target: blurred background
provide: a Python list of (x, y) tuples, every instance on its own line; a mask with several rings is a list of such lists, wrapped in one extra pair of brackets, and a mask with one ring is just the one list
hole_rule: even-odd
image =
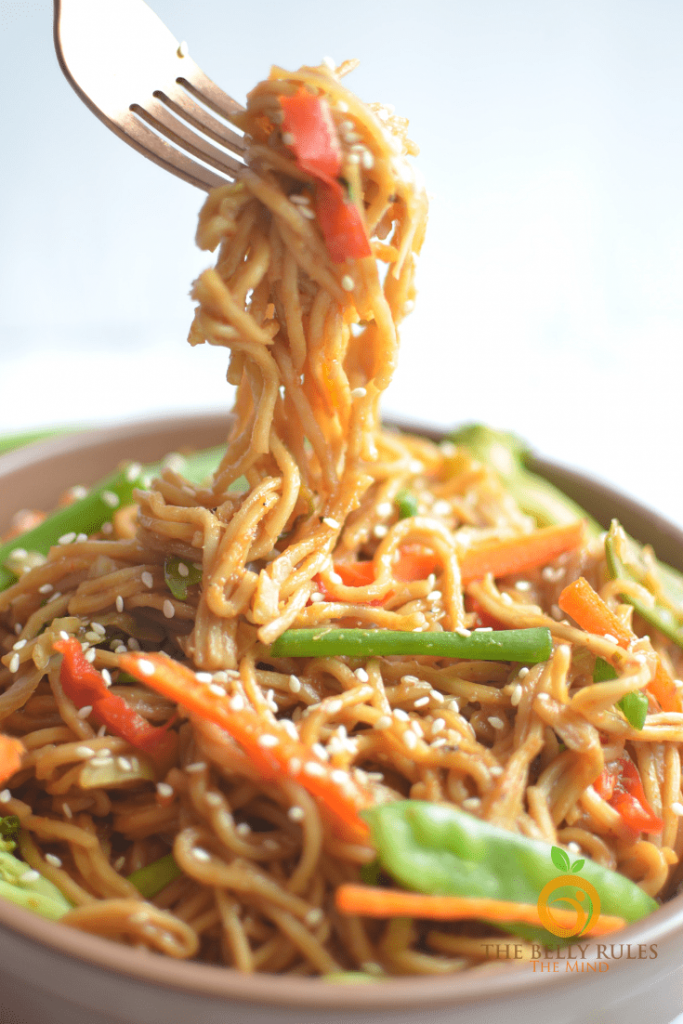
[[(333, 7), (309, 0), (245, 5), (215, 0), (153, 0), (152, 6), (206, 72), (240, 101), (273, 62), (292, 68), (327, 57), (362, 59), (348, 83), (363, 99), (387, 101), (411, 120), (411, 135), (422, 148), (418, 162), (432, 197), (430, 226), (419, 269), (419, 300), (404, 329), (400, 368), (384, 402), (385, 413), (445, 426), (474, 419), (517, 431), (542, 454), (596, 475), (683, 526), (681, 353), (683, 336), (683, 6), (679, 0), (420, 0), (350, 0)], [(86, 108), (63, 78), (54, 55), (50, 0), (0, 0), (0, 34), (4, 65), (0, 175), (0, 433), (61, 424), (91, 425), (167, 412), (228, 408), (224, 351), (189, 347), (184, 339), (191, 319), (190, 282), (210, 259), (194, 247), (195, 222), (203, 194), (159, 169), (118, 140)]]

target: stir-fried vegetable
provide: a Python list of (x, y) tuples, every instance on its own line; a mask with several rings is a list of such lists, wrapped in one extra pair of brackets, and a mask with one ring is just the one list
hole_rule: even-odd
[(547, 660), (553, 650), (550, 630), (541, 627), (517, 630), (475, 631), (467, 635), (451, 632), (416, 632), (372, 629), (338, 629), (321, 627), (285, 631), (270, 647), (272, 657), (326, 657), (340, 655), (363, 657), (399, 655), (423, 655), (480, 660), (508, 661), (530, 664)]
[(650, 834), (659, 834), (663, 827), (663, 822), (653, 811), (645, 795), (640, 776), (636, 767), (628, 756), (624, 755), (616, 763), (616, 771), (608, 765), (594, 784), (595, 791), (614, 808), (635, 834), (643, 832)]
[(640, 616), (679, 646), (683, 648), (683, 579), (673, 570), (657, 561), (649, 551), (645, 558), (645, 549), (639, 550), (638, 546), (629, 538), (618, 522), (613, 520), (605, 541), (605, 553), (608, 570), (612, 579), (638, 583), (652, 594), (652, 602), (641, 599), (627, 588), (622, 593), (623, 600), (632, 605)]
[[(401, 916), (437, 920), (484, 920), (512, 926), (517, 922), (543, 927), (537, 903), (528, 903), (487, 898), (462, 896), (439, 896), (359, 885), (349, 883), (338, 887), (335, 902), (338, 910), (343, 913), (382, 918), (389, 918)], [(603, 935), (624, 927), (626, 923), (625, 917), (611, 915), (602, 915), (587, 929), (584, 934)], [(554, 908), (552, 916), (559, 927), (571, 928), (577, 919), (573, 910)]]
[(134, 872), (128, 876), (128, 880), (135, 886), (146, 899), (152, 899), (176, 878), (182, 875), (182, 871), (175, 861), (173, 854), (169, 853), (146, 866)]
[(292, 737), (283, 724), (275, 719), (265, 720), (253, 709), (245, 706), (241, 697), (237, 701), (226, 693), (218, 694), (199, 680), (191, 669), (162, 655), (132, 652), (119, 657), (121, 667), (146, 685), (181, 705), (190, 712), (225, 729), (248, 755), (251, 763), (264, 780), (275, 780), (283, 775), (297, 781), (311, 793), (339, 836), (353, 842), (367, 840), (368, 827), (359, 816), (359, 811), (372, 803), (371, 793), (364, 789), (347, 773), (335, 769), (307, 745)]
[(0, 783), (4, 782), (12, 776), (21, 767), (21, 758), (25, 749), (23, 744), (19, 739), (1, 734), (0, 735)]
[(12, 853), (0, 851), (0, 897), (39, 914), (49, 920), (57, 920), (72, 909), (72, 905), (55, 885), (15, 857)]
[(283, 140), (291, 149), (299, 167), (314, 176), (323, 180), (336, 179), (341, 172), (342, 162), (341, 148), (328, 102), (323, 97), (313, 94), (302, 85), (293, 95), (284, 95), (279, 98), (283, 114), (282, 128)]
[(173, 762), (177, 746), (177, 736), (165, 726), (155, 726), (142, 717), (122, 698), (109, 690), (101, 674), (85, 658), (79, 642), (73, 638), (56, 640), (53, 648), (64, 655), (59, 679), (65, 692), (78, 708), (91, 707), (94, 718), (107, 726), (108, 730), (150, 756), (160, 766)]
[(398, 513), (399, 520), (412, 517), (418, 515), (419, 505), (418, 500), (416, 495), (407, 489), (403, 489), (395, 496), (395, 503)]
[[(13, 538), (0, 546), (0, 590), (5, 589), (15, 581), (16, 575), (4, 565), (12, 553), (18, 549), (47, 555), (51, 547), (59, 543), (62, 538), (74, 539), (80, 535), (88, 536), (99, 531), (105, 523), (110, 521), (116, 509), (132, 503), (134, 489), (147, 486), (152, 478), (160, 472), (164, 462), (146, 466), (131, 463), (113, 473), (92, 487), (84, 497), (63, 508), (59, 508), (33, 529)], [(224, 451), (219, 447), (196, 453), (184, 460), (182, 473), (192, 482), (200, 483), (208, 477), (218, 465)]]
[[(513, 901), (520, 904), (536, 904), (542, 889), (558, 875), (548, 844), (497, 827), (451, 806), (413, 800), (381, 804), (362, 813), (370, 825), (372, 838), (382, 869), (404, 888), (415, 892), (440, 896), (465, 896), (479, 899)], [(602, 912), (634, 921), (657, 909), (657, 902), (632, 881), (586, 858), (581, 876), (598, 891)], [(573, 891), (564, 884), (556, 890), (555, 899)], [(508, 923), (507, 930), (516, 930), (514, 923)], [(546, 932), (549, 943), (557, 941)]]
[(12, 852), (16, 845), (15, 841), (20, 829), (20, 819), (15, 815), (9, 815), (4, 817), (0, 817), (0, 851), (7, 852)]
[[(563, 589), (558, 600), (558, 604), (562, 611), (569, 615), (586, 631), (603, 636), (611, 636), (622, 648), (628, 648), (637, 638), (630, 628), (625, 625), (596, 592), (584, 577), (580, 577)], [(647, 688), (656, 699), (664, 711), (680, 712), (683, 708), (681, 698), (671, 677), (664, 667), (659, 657), (656, 656), (656, 671)]]
[(165, 582), (173, 597), (182, 601), (186, 600), (189, 586), (200, 583), (202, 579), (202, 570), (191, 562), (174, 556), (166, 558), (164, 565), (164, 574)]
[[(642, 730), (646, 720), (649, 704), (646, 694), (641, 691), (637, 690), (625, 694), (617, 703), (629, 723), (638, 730)], [(618, 674), (612, 666), (604, 659), (598, 658), (595, 664), (593, 675), (593, 682), (603, 682), (618, 678)]]

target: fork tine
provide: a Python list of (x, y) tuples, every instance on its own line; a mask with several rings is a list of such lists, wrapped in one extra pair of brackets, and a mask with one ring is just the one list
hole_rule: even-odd
[(232, 150), (240, 156), (244, 151), (244, 138), (226, 126), (224, 122), (215, 118), (196, 102), (178, 82), (173, 90), (158, 90), (154, 95), (159, 99), (180, 117), (184, 118), (189, 124), (209, 137), (222, 146)]
[(183, 71), (183, 75), (179, 76), (176, 81), (192, 93), (207, 106), (224, 118), (229, 119), (239, 113), (243, 112), (245, 108), (216, 85), (193, 60)]
[(155, 96), (144, 105), (132, 104), (131, 110), (156, 130), (180, 147), (216, 169), (232, 178), (245, 165), (206, 141), (182, 121)]
[(187, 182), (206, 191), (225, 184), (228, 179), (215, 174), (192, 159), (157, 135), (132, 111), (127, 111), (121, 118), (118, 124), (109, 121), (109, 126), (126, 141), (144, 155), (166, 170)]

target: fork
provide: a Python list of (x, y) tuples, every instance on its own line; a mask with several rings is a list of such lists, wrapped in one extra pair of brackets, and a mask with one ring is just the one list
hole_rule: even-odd
[(121, 138), (160, 166), (195, 186), (207, 191), (232, 180), (244, 165), (241, 159), (245, 149), (243, 137), (225, 121), (245, 109), (213, 83), (188, 55), (186, 44), (180, 44), (157, 16), (142, 0), (54, 0), (54, 38), (58, 61), (69, 83), (97, 117)]

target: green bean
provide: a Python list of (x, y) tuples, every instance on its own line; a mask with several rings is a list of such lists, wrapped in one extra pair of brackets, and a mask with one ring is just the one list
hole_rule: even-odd
[(395, 502), (400, 520), (418, 515), (418, 499), (413, 493), (403, 488), (395, 497)]
[(373, 629), (337, 629), (321, 627), (313, 629), (287, 630), (270, 647), (270, 654), (275, 657), (324, 657), (342, 655), (353, 657), (368, 657), (384, 655), (425, 655), (476, 660), (508, 661), (531, 664), (548, 660), (552, 651), (551, 632), (545, 628), (487, 631), (483, 630), (464, 635), (454, 632), (413, 632)]
[[(0, 591), (5, 589), (16, 580), (16, 576), (5, 564), (12, 553), (19, 549), (44, 555), (63, 538), (73, 540), (80, 534), (88, 536), (99, 531), (106, 522), (110, 521), (115, 509), (133, 503), (133, 493), (135, 489), (149, 486), (152, 478), (160, 472), (164, 465), (164, 461), (146, 466), (129, 463), (94, 485), (83, 498), (55, 511), (36, 527), (0, 545)], [(221, 446), (194, 454), (184, 459), (182, 466), (183, 476), (195, 483), (202, 483), (217, 466), (223, 453)]]
[[(625, 694), (617, 703), (627, 720), (635, 729), (640, 730), (644, 727), (649, 705), (648, 698), (644, 692), (637, 690)], [(601, 658), (597, 658), (593, 674), (593, 682), (599, 682), (608, 681), (618, 678), (618, 674), (608, 662)]]
[[(536, 904), (544, 886), (558, 876), (549, 844), (502, 829), (448, 805), (412, 800), (403, 800), (376, 806), (360, 813), (370, 825), (372, 841), (383, 869), (402, 887), (425, 894), (481, 897)], [(656, 909), (659, 904), (634, 882), (586, 857), (585, 863), (578, 862), (584, 879), (593, 885), (598, 894), (602, 912), (635, 921)], [(532, 935), (555, 945), (558, 941), (543, 929), (506, 923), (505, 930)], [(558, 899), (575, 887), (566, 885), (558, 888), (553, 898)]]
[(653, 604), (641, 599), (626, 589), (621, 596), (623, 600), (632, 605), (640, 616), (683, 649), (683, 577), (674, 570), (653, 558), (650, 563), (645, 562), (638, 545), (625, 532), (617, 520), (613, 520), (605, 540), (605, 552), (608, 571), (612, 579), (635, 582), (650, 591), (654, 598)]
[(147, 899), (151, 899), (164, 889), (168, 884), (181, 875), (182, 871), (177, 864), (171, 852), (159, 859), (129, 875), (128, 879), (140, 892)]

